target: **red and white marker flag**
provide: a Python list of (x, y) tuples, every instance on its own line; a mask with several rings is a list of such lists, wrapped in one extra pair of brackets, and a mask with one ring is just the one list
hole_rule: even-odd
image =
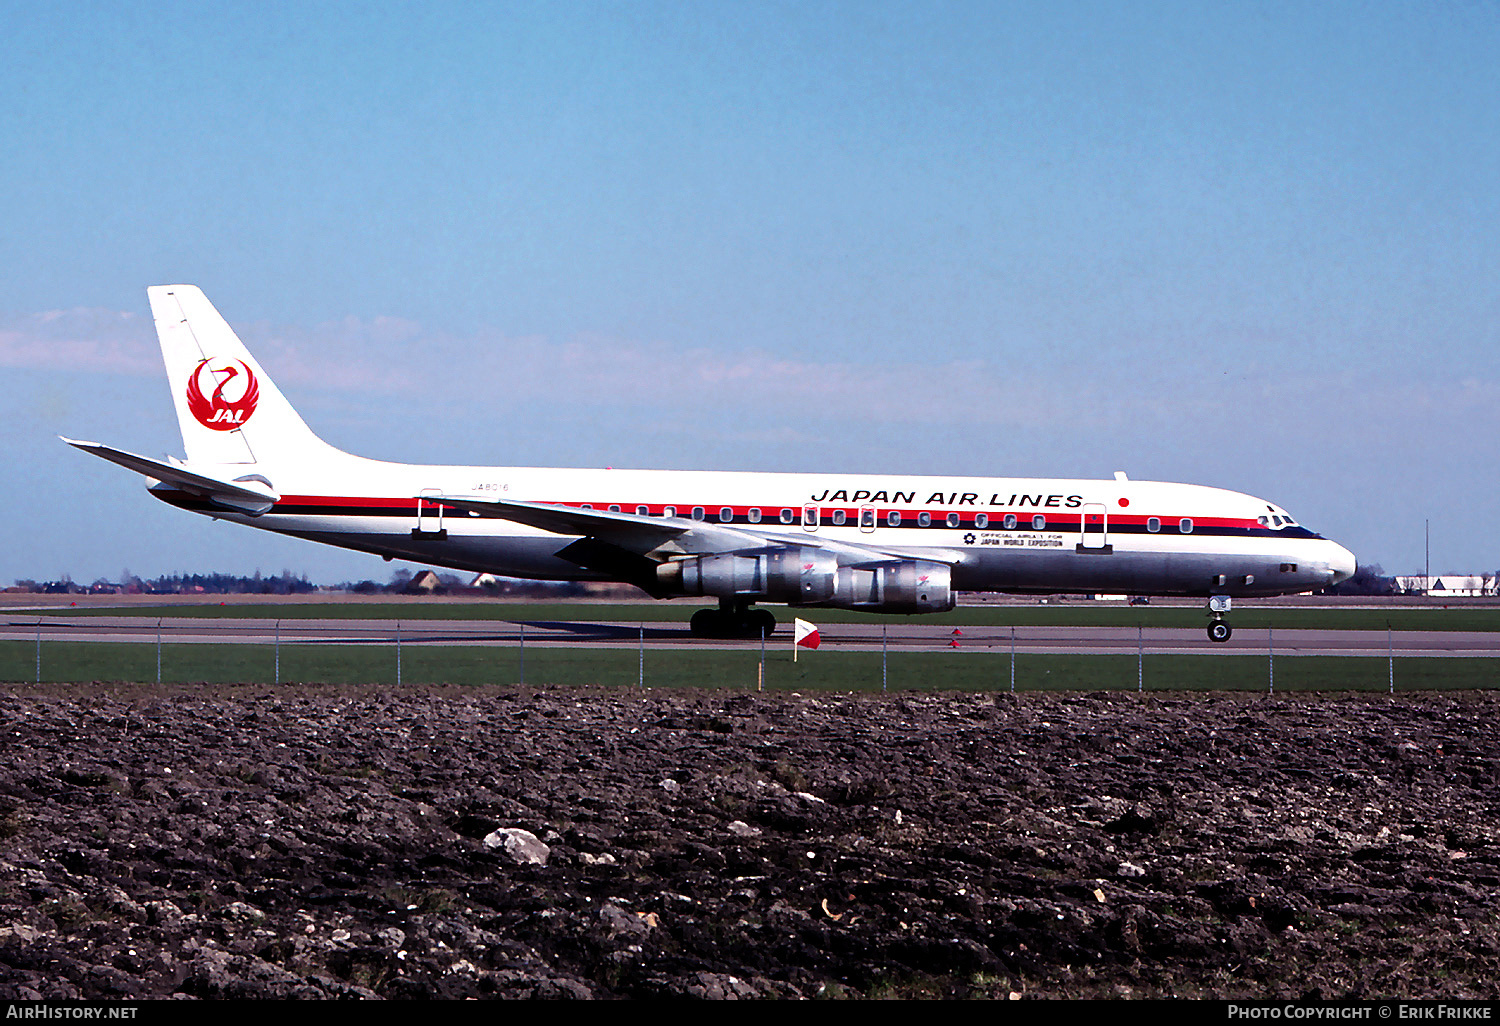
[(818, 626), (799, 618), (794, 620), (794, 662), (796, 662), (797, 650), (802, 647), (813, 649), (819, 648), (821, 641)]

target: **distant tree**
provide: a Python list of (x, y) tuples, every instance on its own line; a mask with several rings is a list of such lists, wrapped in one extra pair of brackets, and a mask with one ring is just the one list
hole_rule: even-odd
[(1336, 585), (1324, 589), (1325, 594), (1350, 596), (1393, 595), (1399, 591), (1394, 576), (1386, 576), (1381, 566), (1377, 564), (1369, 565), (1357, 565), (1355, 572), (1350, 578)]

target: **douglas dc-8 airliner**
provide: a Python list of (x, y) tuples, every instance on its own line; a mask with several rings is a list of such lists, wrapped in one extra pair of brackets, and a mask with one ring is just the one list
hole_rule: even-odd
[(720, 600), (691, 617), (694, 634), (752, 637), (775, 629), (775, 617), (754, 602), (911, 614), (952, 610), (957, 590), (1023, 593), (1119, 593), (1207, 598), (1210, 639), (1225, 642), (1232, 632), (1224, 617), (1232, 598), (1304, 592), (1341, 582), (1356, 569), (1351, 552), (1301, 526), (1275, 503), (1215, 487), (1130, 480), (1121, 472), (1111, 480), (1031, 479), (483, 467), (394, 464), (346, 454), (317, 438), (198, 287), (172, 284), (147, 289), (187, 456), (158, 461), (93, 442), (64, 441), (146, 476), (151, 494), (172, 505), (215, 518), (392, 558), (529, 579), (628, 582), (657, 597), (704, 596)]

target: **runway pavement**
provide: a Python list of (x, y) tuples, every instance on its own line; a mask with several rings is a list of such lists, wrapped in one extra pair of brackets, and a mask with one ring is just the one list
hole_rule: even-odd
[[(486, 620), (259, 619), (113, 616), (68, 617), (13, 614), (0, 619), (0, 640), (102, 642), (229, 644), (314, 644), (379, 645), (402, 644), (515, 646), (521, 643), (550, 647), (583, 646), (669, 648), (754, 648), (759, 640), (729, 641), (693, 638), (684, 624), (506, 619)], [(1009, 652), (1040, 654), (1122, 654), (1279, 655), (1443, 657), (1500, 657), (1500, 632), (1318, 630), (1237, 628), (1227, 644), (1210, 643), (1202, 629), (1111, 627), (955, 627), (932, 620), (887, 624), (825, 624), (820, 627), (824, 649), (879, 651), (883, 643), (892, 651)], [(767, 640), (768, 645), (790, 646), (791, 626), (784, 622)]]

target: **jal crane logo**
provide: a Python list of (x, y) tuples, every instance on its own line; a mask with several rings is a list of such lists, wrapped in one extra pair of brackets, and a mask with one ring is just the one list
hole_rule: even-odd
[(259, 397), (259, 385), (255, 374), (244, 361), (203, 359), (189, 375), (186, 393), (189, 410), (202, 425), (212, 430), (229, 431), (242, 427), (255, 411)]

